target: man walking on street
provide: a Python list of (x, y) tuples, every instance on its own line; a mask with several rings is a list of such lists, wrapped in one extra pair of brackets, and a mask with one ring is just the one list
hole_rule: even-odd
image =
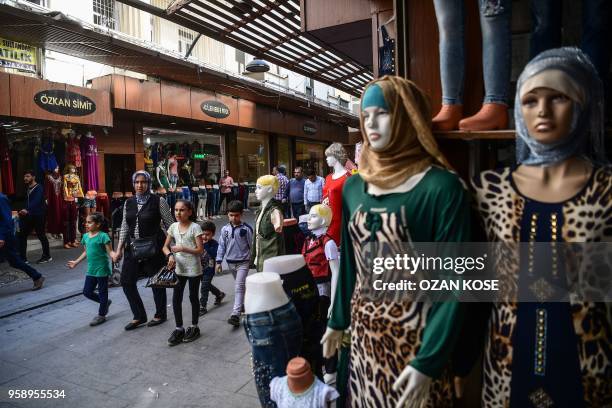
[(278, 165), (280, 166), (273, 167), (272, 174), (278, 178), (279, 184), (279, 188), (274, 198), (278, 201), (282, 203), (284, 217), (289, 218), (289, 213), (287, 195), (289, 181), (285, 174), (287, 169), (282, 165)]
[(322, 200), (322, 195), (323, 187), (325, 182), (323, 178), (316, 175), (316, 171), (313, 169), (308, 170), (308, 177), (304, 185), (304, 196), (303, 198), (305, 206), (306, 213), (310, 213), (309, 212), (312, 206), (316, 205), (321, 204)]
[(36, 262), (39, 264), (46, 263), (52, 260), (50, 255), (49, 244), (46, 234), (46, 206), (44, 194), (44, 188), (36, 182), (34, 173), (31, 169), (24, 172), (24, 182), (27, 188), (26, 208), (19, 211), (20, 223), (20, 240), (19, 251), (22, 259), (27, 262), (27, 239), (32, 230), (35, 230), (37, 236), (41, 243), (43, 252), (42, 257)]
[(289, 182), (288, 191), (288, 195), (292, 213), (292, 218), (298, 219), (301, 215), (305, 214), (304, 193), (304, 189), (305, 179), (303, 178), (302, 169), (301, 167), (296, 167), (294, 170), (294, 177)]
[(42, 288), (45, 279), (40, 273), (30, 266), (26, 264), (17, 252), (16, 241), (14, 234), (14, 223), (12, 217), (10, 204), (6, 195), (0, 193), (0, 253), (4, 259), (8, 261), (10, 266), (26, 273), (34, 282), (33, 290), (37, 290)]

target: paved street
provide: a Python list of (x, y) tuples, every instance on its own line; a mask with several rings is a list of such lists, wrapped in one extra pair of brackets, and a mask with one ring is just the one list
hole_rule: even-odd
[[(168, 348), (166, 341), (174, 327), (170, 290), (168, 296), (169, 322), (153, 328), (143, 327), (127, 333), (122, 327), (133, 318), (121, 288), (111, 288), (109, 296), (113, 301), (106, 324), (92, 328), (87, 324), (97, 312), (97, 304), (80, 295), (84, 279), (84, 264), (71, 271), (64, 266), (67, 260), (75, 258), (80, 250), (54, 249), (52, 253), (54, 261), (38, 268), (47, 278), (44, 289), (37, 292), (30, 292), (31, 280), (21, 280), (0, 286), (0, 317), (0, 339), (0, 407), (255, 407), (259, 405), (250, 371), (250, 351), (242, 329), (234, 329), (226, 323), (233, 300), (233, 279), (231, 275), (216, 276), (214, 283), (228, 294), (224, 303), (216, 308), (209, 303), (209, 313), (199, 321), (203, 337), (191, 343)], [(17, 400), (8, 398), (8, 390), (65, 390), (65, 398), (54, 400)], [(152, 318), (154, 307), (151, 291), (141, 282), (141, 291), (147, 310)], [(190, 305), (186, 293), (183, 308), (185, 317), (189, 316)], [(40, 253), (35, 250), (28, 254), (30, 260), (38, 259)], [(6, 273), (7, 263), (0, 264), (0, 272)], [(246, 221), (252, 223), (252, 213), (246, 213)], [(227, 221), (215, 220), (218, 227)]]

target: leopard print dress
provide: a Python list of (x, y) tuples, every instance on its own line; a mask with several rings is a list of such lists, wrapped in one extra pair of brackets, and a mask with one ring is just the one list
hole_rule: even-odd
[[(549, 370), (554, 362), (544, 360), (539, 366), (539, 355), (522, 355), (517, 349), (528, 349), (517, 338), (522, 342), (535, 342), (542, 337), (546, 338), (546, 333), (539, 334), (537, 323), (532, 326), (532, 336), (522, 337), (517, 336), (517, 328), (522, 324), (518, 320), (520, 303), (512, 302), (494, 303), (488, 325), (484, 357), (484, 372), (482, 396), (482, 406), (486, 408), (497, 408), (514, 406), (547, 407), (567, 406), (612, 407), (612, 354), (610, 347), (612, 340), (612, 316), (610, 303), (580, 302), (570, 293), (570, 301), (567, 310), (570, 334), (564, 339), (548, 338), (548, 342), (567, 341), (571, 348), (575, 337), (575, 353), (577, 357), (575, 380), (581, 393), (581, 404), (575, 405), (554, 399), (554, 395), (561, 386), (556, 384), (557, 390), (545, 389), (534, 385), (527, 395), (517, 395), (512, 384), (521, 384), (521, 379), (513, 377), (513, 367), (521, 366), (523, 358), (529, 360), (531, 375), (556, 375)], [(612, 167), (596, 167), (587, 185), (573, 198), (557, 205), (558, 214), (552, 215), (550, 220), (563, 219), (558, 235), (561, 242), (612, 242)], [(525, 222), (534, 203), (520, 194), (513, 185), (510, 168), (482, 172), (474, 182), (476, 204), (484, 222), (489, 241), (506, 242), (520, 242), (526, 231), (520, 231), (529, 225), (533, 228), (537, 223), (531, 211), (531, 224)], [(525, 273), (516, 262), (502, 260), (500, 275), (519, 276), (519, 272)], [(517, 404), (516, 400), (528, 401), (527, 405)], [(547, 324), (559, 325), (558, 320)], [(584, 257), (583, 262), (589, 263), (588, 257)]]

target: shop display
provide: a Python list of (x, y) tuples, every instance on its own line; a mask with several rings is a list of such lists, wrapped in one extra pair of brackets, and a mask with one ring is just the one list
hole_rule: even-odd
[(271, 175), (266, 175), (258, 178), (255, 194), (261, 205), (255, 215), (255, 228), (254, 241), (252, 247), (252, 262), (256, 267), (257, 271), (262, 271), (263, 263), (265, 259), (276, 256), (285, 254), (284, 242), (282, 234), (283, 224), (283, 211), (282, 204), (273, 198), (279, 189), (278, 177)]
[(168, 180), (170, 188), (176, 189), (179, 178), (178, 171), (178, 163), (175, 154), (168, 154), (168, 164), (167, 162), (168, 169)]
[(166, 161), (165, 159), (161, 159), (158, 163), (156, 170), (156, 179), (158, 183), (158, 186), (163, 188), (166, 189), (170, 188), (170, 185), (168, 177), (168, 172), (167, 168)]
[(14, 180), (12, 168), (12, 163), (10, 155), (9, 148), (4, 128), (0, 128), (0, 148), (1, 172), (2, 188), (5, 195), (13, 195), (15, 192)]
[[(526, 66), (518, 81), (514, 112), (517, 130), (516, 157), (518, 166), (482, 172), (474, 181), (477, 203), (489, 240), (505, 242), (606, 242), (611, 240), (612, 204), (609, 199), (612, 171), (606, 164), (603, 142), (603, 96), (601, 82), (594, 67), (583, 52), (575, 48), (561, 48), (542, 52)], [(485, 343), (482, 407), (517, 406), (579, 406), (602, 407), (611, 405), (610, 376), (612, 361), (609, 351), (612, 329), (609, 306), (604, 303), (588, 302), (570, 289), (569, 302), (551, 302), (546, 294), (538, 291), (533, 278), (533, 264), (539, 266), (541, 277), (552, 287), (563, 287), (574, 279), (589, 279), (576, 275), (576, 270), (565, 268), (571, 263), (559, 262), (555, 255), (543, 257), (536, 254), (518, 262), (514, 259), (501, 259), (499, 264), (504, 266), (498, 275), (518, 277), (518, 293), (532, 293), (540, 302), (497, 302), (492, 304), (488, 321), (482, 321), (481, 330), (470, 331), (472, 338), (466, 341), (467, 347)], [(593, 259), (584, 258), (580, 270), (590, 270)], [(499, 352), (499, 344), (504, 344), (504, 353)]]
[(271, 400), (276, 402), (278, 408), (328, 408), (332, 402), (338, 398), (338, 392), (333, 388), (323, 383), (312, 374), (311, 368), (307, 361), (299, 356), (289, 361), (286, 371), (287, 375), (283, 377), (277, 377), (273, 378), (270, 384), (270, 392)]
[(244, 307), (245, 311), (244, 326), (247, 339), (251, 346), (252, 362), (252, 371), (261, 406), (267, 408), (276, 406), (270, 398), (270, 381), (275, 377), (282, 376), (290, 359), (298, 356), (301, 348), (302, 336), (302, 325), (296, 308), (285, 293), (280, 277), (277, 273), (261, 272), (247, 277)]
[[(361, 131), (364, 136), (359, 173), (346, 180), (342, 200), (342, 234), (346, 240), (341, 250), (338, 284), (327, 332), (323, 339), (325, 356), (330, 357), (341, 344), (344, 330), (350, 326), (351, 332), (348, 405), (352, 407), (394, 406), (421, 406), (450, 407), (453, 403), (449, 362), (464, 316), (464, 306), (456, 302), (441, 303), (383, 300), (375, 301), (361, 293), (371, 276), (371, 271), (367, 266), (372, 258), (389, 256), (388, 249), (401, 242), (462, 242), (470, 239), (470, 210), (467, 192), (458, 177), (448, 170), (449, 164), (439, 150), (429, 126), (429, 105), (426, 97), (414, 83), (400, 77), (386, 76), (367, 85), (361, 101)], [(398, 281), (406, 271), (385, 276), (389, 282)], [(363, 250), (362, 244), (375, 241), (368, 252)], [(339, 387), (347, 380), (338, 376)]]
[(302, 337), (300, 355), (306, 359), (312, 368), (314, 373), (317, 377), (322, 378), (323, 357), (321, 339), (325, 330), (324, 320), (327, 309), (322, 310), (320, 298), (315, 281), (302, 255), (297, 254), (272, 257), (265, 260), (263, 264), (263, 271), (276, 273), (280, 275), (284, 291), (294, 305), (300, 318), (302, 329)]
[(341, 244), (341, 238), (340, 234), (342, 215), (342, 190), (345, 182), (351, 173), (346, 170), (345, 165), (348, 159), (346, 151), (340, 143), (334, 143), (325, 150), (326, 160), (328, 166), (333, 168), (333, 173), (326, 176), (323, 188), (323, 203), (327, 205), (331, 208), (333, 215), (328, 231), (329, 235), (339, 244)]
[(39, 156), (38, 167), (43, 175), (50, 172), (53, 172), (58, 165), (54, 151), (53, 141), (49, 132), (44, 132), (47, 134), (42, 137), (42, 144), (39, 151)]
[(85, 135), (81, 137), (80, 142), (81, 153), (83, 168), (84, 185), (85, 189), (99, 191), (98, 161), (98, 156), (96, 140), (92, 133), (89, 130)]
[(507, 102), (510, 83), (511, 63), (511, 0), (478, 1), (482, 34), (482, 62), (485, 94), (483, 104), (479, 112), (473, 116), (463, 119), (463, 96), (465, 72), (465, 59), (464, 40), (465, 24), (464, 20), (465, 6), (463, 0), (434, 0), (434, 4), (439, 33), (440, 72), (442, 88), (442, 108), (433, 119), (434, 130), (446, 131), (456, 129), (477, 131), (505, 129), (508, 124)]
[(56, 166), (53, 171), (45, 175), (45, 195), (47, 202), (48, 213), (47, 216), (47, 232), (54, 235), (58, 235), (64, 233), (63, 217), (64, 213), (63, 208), (63, 195), (62, 191), (63, 183), (63, 179), (58, 166)]
[(82, 166), (82, 159), (80, 146), (79, 141), (80, 136), (77, 136), (74, 131), (70, 131), (67, 144), (66, 151), (66, 163), (72, 164), (76, 167), (80, 169)]
[(78, 218), (78, 199), (83, 198), (83, 193), (76, 167), (72, 164), (68, 164), (64, 170), (63, 183), (64, 215), (63, 213), (64, 229), (64, 248), (76, 247), (78, 246), (76, 237)]

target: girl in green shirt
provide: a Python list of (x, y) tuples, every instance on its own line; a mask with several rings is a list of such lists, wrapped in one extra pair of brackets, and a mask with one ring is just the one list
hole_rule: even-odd
[[(101, 213), (97, 212), (89, 215), (86, 220), (86, 227), (88, 232), (83, 236), (82, 240), (85, 250), (76, 260), (69, 261), (67, 265), (71, 269), (77, 266), (83, 259), (87, 258), (88, 264), (83, 293), (85, 297), (99, 303), (99, 314), (90, 322), (90, 326), (95, 326), (106, 322), (106, 315), (111, 302), (108, 298), (108, 278), (111, 274), (110, 261), (110, 256), (111, 250), (110, 239), (107, 233), (102, 230), (106, 230), (106, 220)], [(98, 293), (93, 292), (98, 287)]]

